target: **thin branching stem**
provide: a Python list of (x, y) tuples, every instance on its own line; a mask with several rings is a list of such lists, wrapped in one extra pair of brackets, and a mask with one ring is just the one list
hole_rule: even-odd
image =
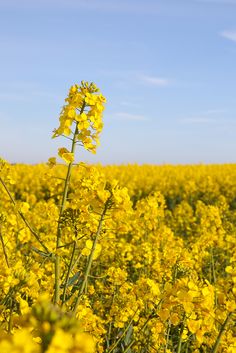
[(70, 261), (68, 268), (68, 269), (64, 285), (62, 297), (62, 306), (64, 305), (66, 296), (66, 291), (68, 284), (69, 278), (72, 268), (74, 260), (76, 248), (76, 240), (75, 242), (74, 240), (73, 245)]
[[(61, 223), (60, 221), (63, 213), (65, 209), (68, 193), (70, 182), (73, 163), (72, 161), (68, 166), (67, 171), (64, 187), (61, 206), (60, 207), (58, 225), (57, 230), (56, 249), (60, 248), (62, 244), (61, 243), (62, 232), (61, 229)], [(56, 253), (55, 264), (55, 284), (54, 303), (55, 303), (59, 304), (60, 294), (60, 257), (58, 253)], [(76, 140), (78, 132), (78, 123), (77, 121), (76, 125), (72, 142), (71, 149), (71, 153), (75, 153), (76, 144)], [(81, 108), (80, 113), (81, 114), (83, 113), (85, 106), (85, 102), (84, 102)]]
[(110, 199), (108, 199), (105, 204), (104, 209), (102, 213), (99, 221), (98, 226), (94, 239), (90, 255), (89, 256), (87, 264), (85, 271), (84, 277), (81, 285), (79, 291), (75, 304), (74, 309), (73, 311), (76, 312), (80, 302), (81, 296), (83, 295), (87, 285), (88, 277), (89, 277), (93, 259), (96, 248), (96, 247), (100, 233), (101, 233), (103, 221), (109, 205), (110, 201)]
[[(150, 315), (149, 315), (144, 323), (140, 329), (139, 328), (138, 334), (139, 334), (146, 329), (147, 326), (150, 320), (155, 317), (156, 313), (155, 313), (157, 308), (158, 309), (160, 305), (162, 302), (162, 301), (161, 299), (155, 307), (155, 309), (153, 309)], [(132, 346), (138, 341), (137, 339), (133, 339), (125, 349), (123, 352), (123, 353), (127, 353)]]
[[(112, 322), (113, 324), (112, 319), (109, 324), (109, 326), (107, 336), (106, 338), (107, 346), (106, 348), (109, 349), (110, 345), (111, 336), (112, 326)], [(115, 286), (115, 290), (113, 292), (112, 299), (110, 307), (110, 311), (114, 303), (117, 290)]]
[[(216, 271), (215, 266), (214, 251), (213, 252), (214, 248), (211, 248), (211, 259), (212, 275), (214, 287), (215, 289), (216, 280), (217, 282)], [(217, 307), (217, 297), (216, 288), (214, 291), (215, 303), (215, 307)]]
[[(40, 238), (36, 231), (32, 228), (26, 217), (24, 215), (20, 210), (17, 210), (17, 212), (23, 221), (30, 231), (34, 236), (35, 238), (49, 255), (50, 253), (49, 249), (48, 249)], [(0, 181), (8, 195), (10, 199), (14, 206), (16, 206), (16, 203), (7, 186), (3, 179), (0, 176)]]
[(0, 227), (0, 239), (2, 247), (5, 260), (8, 268), (10, 267), (9, 264), (8, 256), (7, 254), (5, 245), (4, 240), (2, 235), (2, 231)]
[(122, 340), (125, 335), (131, 326), (133, 322), (133, 320), (137, 312), (137, 309), (136, 311), (132, 317), (128, 324), (124, 330), (122, 334), (116, 342), (112, 345), (108, 351), (106, 351), (106, 353), (110, 353), (114, 351), (114, 350)]
[(10, 334), (12, 332), (13, 320), (13, 300), (11, 300), (11, 304), (9, 316), (8, 327), (8, 333)]
[(169, 342), (170, 332), (171, 326), (171, 322), (169, 319), (168, 323), (166, 337), (166, 341), (164, 351), (164, 353), (166, 353), (168, 349)]
[(186, 320), (185, 316), (184, 316), (182, 324), (180, 331), (178, 344), (177, 349), (177, 353), (181, 353), (182, 343), (183, 342), (182, 337), (184, 331), (185, 325), (185, 318)]
[(233, 313), (231, 311), (227, 316), (222, 326), (214, 345), (212, 350), (211, 353), (217, 353), (218, 351), (219, 346), (221, 341), (222, 336), (224, 333), (226, 329), (226, 327), (231, 318), (231, 317)]
[[(144, 330), (145, 330), (149, 322), (153, 317), (153, 314), (151, 314), (146, 320), (144, 324), (138, 332), (139, 334)], [(125, 349), (123, 352), (123, 353), (127, 353), (131, 347), (135, 344), (136, 340), (137, 339), (133, 339)]]

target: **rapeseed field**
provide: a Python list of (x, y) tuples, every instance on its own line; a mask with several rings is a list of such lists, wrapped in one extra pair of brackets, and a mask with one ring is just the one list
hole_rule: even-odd
[(20, 164), (12, 165), (2, 159), (0, 165), (0, 307), (0, 352), (5, 353), (189, 353), (236, 353), (236, 165), (156, 166), (152, 165), (98, 166), (76, 163), (77, 147), (95, 153), (103, 126), (102, 117), (105, 99), (94, 84), (83, 83), (71, 87), (60, 116), (59, 127), (54, 131), (53, 137), (70, 139), (71, 148), (59, 147), (58, 155), (65, 163), (58, 162), (55, 157), (50, 157), (48, 163), (33, 166)]

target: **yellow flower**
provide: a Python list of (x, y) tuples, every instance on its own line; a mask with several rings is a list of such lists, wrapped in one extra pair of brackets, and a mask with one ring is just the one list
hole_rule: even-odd
[[(91, 252), (93, 245), (93, 241), (89, 240), (86, 241), (86, 245), (82, 250), (82, 255), (87, 256), (89, 256)], [(101, 251), (101, 246), (100, 244), (96, 244), (96, 245), (93, 255), (93, 259), (95, 260), (99, 255)]]
[(75, 337), (74, 347), (72, 351), (72, 353), (95, 353), (95, 340), (89, 335), (85, 333), (77, 333)]
[(20, 212), (24, 214), (28, 212), (30, 207), (30, 205), (26, 202), (21, 202), (19, 209)]
[[(78, 141), (80, 141), (84, 148), (93, 153), (96, 153), (96, 148), (99, 143), (99, 135), (103, 129), (102, 114), (106, 100), (99, 92), (99, 90), (94, 83), (88, 84), (90, 83), (82, 81), (80, 87), (79, 85), (75, 85), (70, 88), (68, 96), (66, 99), (66, 103), (63, 107), (60, 116), (60, 126), (54, 130), (53, 138), (62, 135), (69, 136), (72, 134), (76, 135)], [(68, 156), (66, 156), (66, 161), (72, 159)], [(75, 123), (75, 128), (73, 132), (73, 123)], [(88, 135), (91, 138), (88, 140)]]
[(48, 348), (46, 352), (49, 353), (68, 353), (68, 352), (73, 346), (73, 340), (72, 335), (66, 332), (65, 332), (61, 329), (57, 329)]
[(66, 148), (59, 148), (58, 151), (58, 155), (67, 163), (72, 163), (74, 160), (74, 153), (69, 152)]
[(200, 329), (202, 322), (201, 320), (188, 320), (187, 323), (188, 328), (191, 333), (195, 333)]
[(50, 168), (54, 167), (56, 164), (56, 158), (55, 157), (51, 157), (48, 159), (48, 163), (47, 163)]

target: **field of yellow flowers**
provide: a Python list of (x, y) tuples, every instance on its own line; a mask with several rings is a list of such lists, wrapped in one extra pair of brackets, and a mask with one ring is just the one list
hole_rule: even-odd
[(56, 158), (50, 158), (48, 163), (34, 166), (24, 165), (11, 165), (4, 160), (0, 160), (0, 308), (0, 353), (7, 353), (193, 353), (236, 353), (236, 165), (160, 166), (143, 165), (111, 166), (93, 166), (74, 162), (77, 144), (95, 153), (102, 126), (102, 115), (105, 99), (94, 85), (82, 82), (81, 86), (72, 86), (61, 113), (59, 128), (55, 130), (54, 137), (63, 136), (70, 139), (71, 149), (61, 147), (58, 153), (67, 165), (57, 164)]

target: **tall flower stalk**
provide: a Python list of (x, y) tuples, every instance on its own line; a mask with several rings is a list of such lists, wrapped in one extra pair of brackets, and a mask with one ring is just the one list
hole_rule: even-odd
[[(69, 138), (71, 141), (71, 145), (70, 152), (66, 147), (59, 148), (58, 155), (68, 164), (60, 208), (57, 231), (56, 244), (55, 273), (55, 283), (54, 302), (59, 304), (60, 296), (60, 284), (61, 280), (60, 261), (60, 256), (58, 253), (58, 249), (62, 246), (62, 236), (61, 219), (66, 208), (66, 203), (68, 196), (72, 170), (77, 143), (92, 153), (96, 153), (96, 149), (99, 144), (99, 135), (103, 128), (102, 115), (104, 108), (105, 99), (99, 91), (95, 84), (82, 81), (80, 87), (79, 85), (75, 85), (70, 88), (68, 96), (65, 100), (66, 103), (63, 107), (60, 116), (60, 125), (54, 132), (53, 137), (63, 136)], [(72, 129), (75, 124), (74, 130)]]

